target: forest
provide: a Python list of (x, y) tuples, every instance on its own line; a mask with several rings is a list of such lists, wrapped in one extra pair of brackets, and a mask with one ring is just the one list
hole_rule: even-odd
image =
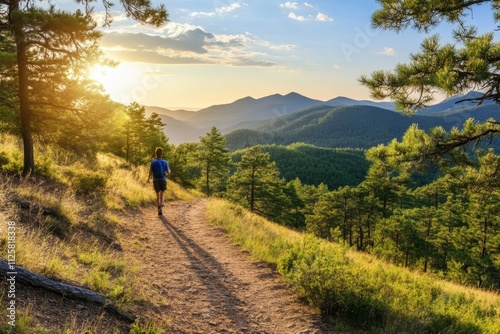
[[(97, 63), (110, 63), (99, 50), (96, 43), (100, 35), (91, 19), (82, 12), (69, 13), (32, 7), (7, 16), (8, 9), (2, 3), (0, 49), (0, 140), (5, 143), (12, 138), (23, 147), (22, 155), (14, 150), (0, 149), (0, 169), (4, 175), (21, 179), (44, 178), (59, 182), (52, 172), (46, 151), (50, 150), (73, 161), (95, 161), (100, 153), (112, 154), (125, 159), (128, 168), (145, 165), (152, 159), (155, 147), (163, 146), (172, 171), (171, 181), (189, 189), (196, 189), (211, 197), (224, 198), (276, 223), (373, 255), (397, 265), (462, 284), (500, 292), (500, 159), (498, 148), (499, 118), (480, 121), (469, 118), (459, 127), (446, 127), (442, 124), (415, 124), (417, 116), (408, 117), (396, 126), (402, 131), (400, 138), (377, 131), (379, 124), (393, 122), (394, 113), (370, 107), (326, 108), (307, 109), (289, 117), (284, 123), (274, 123), (272, 133), (264, 126), (258, 130), (242, 130), (224, 137), (215, 126), (196, 142), (170, 145), (158, 114), (146, 115), (145, 108), (137, 103), (122, 105), (111, 100), (98, 84), (88, 79), (88, 70)], [(369, 88), (375, 98), (393, 98), (401, 111), (411, 115), (419, 108), (425, 107), (433, 86), (452, 94), (483, 85), (484, 94), (474, 102), (486, 100), (500, 101), (497, 66), (500, 50), (491, 35), (477, 36), (474, 30), (461, 26), (456, 35), (464, 49), (458, 50), (440, 45), (437, 39), (431, 38), (424, 42), (422, 53), (414, 57), (414, 63), (393, 72), (379, 72), (360, 78), (360, 82)], [(408, 22), (384, 7), (373, 16), (378, 25), (400, 28), (397, 23)], [(92, 192), (102, 183), (102, 176), (96, 172), (80, 176), (79, 191)], [(138, 13), (137, 20), (157, 24), (166, 21), (166, 12), (160, 10)], [(354, 129), (335, 122), (335, 117), (345, 114), (357, 120), (376, 119), (379, 123), (363, 123)], [(438, 24), (432, 20), (425, 23), (426, 15), (417, 15), (414, 22), (417, 27)], [(454, 19), (453, 10), (445, 7), (428, 9)], [(15, 37), (19, 29), (25, 29), (24, 42)], [(428, 59), (436, 67), (429, 71), (425, 65)], [(417, 100), (411, 93), (416, 89), (422, 89)], [(333, 132), (337, 135), (335, 144), (329, 135)], [(378, 1), (388, 6), (392, 1)]]

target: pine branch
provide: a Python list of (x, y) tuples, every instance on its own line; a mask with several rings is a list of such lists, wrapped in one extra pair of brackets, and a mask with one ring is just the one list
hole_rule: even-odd
[(32, 101), (31, 103), (32, 105), (45, 106), (53, 107), (54, 108), (59, 109), (76, 112), (77, 113), (81, 113), (82, 111), (82, 110), (77, 108), (73, 108), (65, 106), (54, 104), (55, 103), (36, 101)]
[(39, 46), (44, 49), (51, 51), (51, 52), (65, 54), (71, 57), (72, 58), (78, 57), (78, 53), (75, 53), (75, 51), (69, 50), (63, 48), (59, 48), (53, 47), (45, 43), (40, 42), (40, 41), (31, 40), (26, 42), (26, 45), (29, 46), (35, 45)]
[[(472, 136), (460, 136), (439, 142), (436, 145), (437, 150), (432, 152), (431, 151), (431, 155), (437, 155), (442, 156), (457, 148), (466, 147), (469, 143), (476, 142), (476, 146), (482, 140), (488, 136), (492, 136), (495, 135), (500, 134), (500, 129), (488, 129), (476, 135)], [(497, 122), (490, 122), (493, 124), (500, 124)], [(492, 138), (490, 138), (491, 143)]]

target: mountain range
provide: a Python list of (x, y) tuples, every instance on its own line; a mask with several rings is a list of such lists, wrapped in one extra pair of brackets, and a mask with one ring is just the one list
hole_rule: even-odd
[(351, 99), (347, 97), (339, 97), (326, 101), (315, 100), (293, 92), (286, 95), (276, 94), (257, 99), (250, 97), (245, 97), (228, 104), (214, 105), (198, 111), (174, 110), (157, 107), (145, 107), (148, 113), (157, 112), (165, 124), (165, 132), (171, 143), (176, 145), (185, 142), (196, 142), (214, 126), (227, 136), (229, 149), (238, 149), (254, 144), (264, 144), (268, 143), (287, 144), (295, 142), (305, 142), (315, 145), (327, 147), (347, 147), (366, 148), (401, 136), (411, 123), (418, 123), (420, 128), (427, 129), (436, 126), (442, 126), (448, 129), (454, 126), (460, 126), (464, 119), (473, 117), (480, 121), (493, 117), (498, 118), (500, 107), (489, 102), (477, 107), (468, 102), (459, 104), (455, 102), (478, 95), (477, 91), (447, 99), (420, 112), (411, 117), (395, 112), (393, 103), (387, 102), (379, 102)]

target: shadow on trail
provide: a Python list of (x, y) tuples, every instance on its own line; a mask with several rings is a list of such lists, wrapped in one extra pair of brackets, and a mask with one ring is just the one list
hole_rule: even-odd
[(245, 304), (227, 288), (224, 279), (229, 277), (229, 275), (215, 258), (208, 252), (202, 248), (194, 241), (188, 237), (177, 227), (170, 222), (166, 217), (162, 216), (160, 219), (165, 227), (171, 234), (191, 262), (192, 269), (199, 277), (207, 289), (210, 303), (220, 312), (225, 313), (228, 318), (232, 320), (234, 324), (240, 328), (246, 328), (250, 325), (237, 307)]

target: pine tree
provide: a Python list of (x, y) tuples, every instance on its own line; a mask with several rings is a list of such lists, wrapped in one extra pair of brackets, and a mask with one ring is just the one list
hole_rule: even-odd
[[(8, 35), (15, 48), (17, 70), (18, 98), (20, 126), (20, 131), (23, 139), (24, 155), (23, 175), (27, 176), (35, 172), (33, 144), (33, 127), (36, 115), (40, 116), (39, 110), (45, 111), (52, 110), (65, 110), (78, 111), (76, 106), (68, 103), (67, 97), (81, 76), (84, 68), (100, 59), (101, 55), (97, 43), (100, 33), (95, 29), (96, 25), (91, 15), (90, 0), (75, 1), (84, 6), (87, 12), (83, 13), (79, 10), (74, 13), (70, 13), (56, 10), (51, 6), (48, 10), (37, 6), (36, 1), (26, 0), (7, 0), (0, 2), (0, 29), (3, 35)], [(149, 0), (120, 0), (127, 14), (140, 22), (153, 24), (159, 26), (167, 20), (167, 13), (163, 6), (154, 9)], [(103, 1), (106, 11), (106, 24), (110, 23), (109, 11), (114, 3), (107, 1)], [(45, 96), (40, 92), (55, 89), (51, 95)], [(42, 89), (34, 90), (35, 86)]]
[(394, 72), (377, 71), (372, 74), (372, 78), (362, 77), (361, 82), (369, 87), (376, 98), (391, 97), (395, 99), (401, 109), (409, 112), (422, 107), (433, 99), (433, 92), (440, 91), (449, 94), (455, 94), (470, 89), (479, 88), (484, 89), (484, 94), (475, 100), (479, 102), (486, 100), (500, 101), (498, 62), (500, 55), (499, 43), (495, 41), (493, 32), (478, 36), (476, 28), (467, 26), (467, 16), (474, 15), (475, 6), (490, 4), (492, 15), (491, 19), (498, 23), (500, 16), (500, 6), (493, 0), (470, 1), (466, 0), (452, 1), (390, 0), (376, 0), (383, 6), (372, 15), (372, 22), (375, 27), (394, 30), (398, 32), (409, 27), (421, 31), (429, 32), (433, 28), (445, 20), (452, 23), (457, 27), (453, 32), (456, 44), (440, 45), (438, 35), (433, 36), (424, 40), (422, 44), (422, 53), (412, 55), (412, 62), (408, 64), (401, 64), (397, 66)]
[(162, 130), (165, 125), (161, 120), (158, 114), (153, 113), (147, 119), (145, 113), (145, 107), (133, 101), (125, 110), (126, 116), (126, 120), (124, 126), (124, 134), (126, 139), (125, 144), (125, 156), (127, 161), (136, 164), (146, 163), (152, 156), (156, 147), (163, 147), (165, 158), (169, 153), (168, 139)]
[(470, 243), (470, 258), (472, 261), (472, 266), (468, 271), (474, 273), (475, 282), (479, 287), (496, 288), (500, 288), (500, 267), (498, 266), (500, 255), (500, 189), (500, 157), (495, 155), (492, 151), (489, 151), (479, 158), (479, 168), (467, 168), (465, 174), (467, 184), (470, 192), (470, 205), (468, 217), (468, 228)]
[(335, 199), (339, 199), (339, 196), (336, 197), (333, 192), (328, 192), (321, 196), (315, 205), (312, 213), (306, 216), (306, 232), (312, 233), (318, 237), (328, 239), (331, 237), (331, 230), (340, 230), (343, 237), (336, 235), (332, 238), (338, 242), (346, 239), (347, 231), (347, 227), (345, 224), (339, 223), (338, 219), (344, 216), (337, 210)]
[[(452, 1), (388, 0), (378, 0), (382, 7), (373, 14), (372, 22), (375, 27), (399, 31), (408, 27), (427, 32), (445, 20), (454, 23), (458, 27), (452, 32), (456, 43), (442, 45), (437, 35), (425, 39), (421, 45), (422, 52), (411, 55), (411, 62), (407, 64), (398, 64), (393, 71), (374, 71), (369, 78), (366, 74), (358, 80), (369, 88), (373, 98), (378, 99), (390, 98), (395, 101), (397, 108), (409, 114), (413, 114), (417, 110), (425, 107), (432, 102), (436, 93), (441, 92), (450, 95), (476, 90), (483, 92), (479, 98), (463, 99), (479, 103), (488, 100), (500, 102), (500, 78), (499, 74), (500, 43), (495, 40), (494, 32), (478, 35), (476, 28), (466, 25), (467, 15), (473, 15), (475, 6), (486, 4), (491, 4), (492, 19), (497, 23), (500, 19), (500, 8), (497, 1), (491, 0), (470, 1), (466, 0)], [(500, 133), (500, 124), (493, 119), (480, 126), (475, 126), (473, 130), (462, 135), (451, 133), (449, 137), (438, 141), (434, 154), (443, 154), (474, 141), (481, 140)]]
[(280, 178), (279, 172), (276, 166), (275, 162), (271, 162), (269, 153), (262, 153), (260, 146), (254, 146), (246, 151), (241, 160), (238, 164), (235, 173), (230, 177), (228, 187), (227, 196), (234, 201), (240, 203), (252, 211), (275, 221), (282, 221), (284, 211), (286, 211), (291, 207), (291, 203), (283, 191), (285, 186), (284, 179)]
[(191, 143), (184, 143), (180, 144), (173, 149), (171, 156), (168, 161), (172, 171), (170, 178), (181, 185), (188, 188), (194, 188), (196, 184), (195, 180), (200, 179), (201, 173), (198, 161), (198, 157), (199, 143), (189, 142)]
[(208, 196), (219, 193), (225, 190), (227, 178), (229, 177), (230, 159), (226, 145), (226, 141), (217, 128), (213, 126), (210, 131), (204, 136), (200, 138), (200, 143), (198, 153), (199, 162), (202, 172), (201, 187), (206, 195)]

